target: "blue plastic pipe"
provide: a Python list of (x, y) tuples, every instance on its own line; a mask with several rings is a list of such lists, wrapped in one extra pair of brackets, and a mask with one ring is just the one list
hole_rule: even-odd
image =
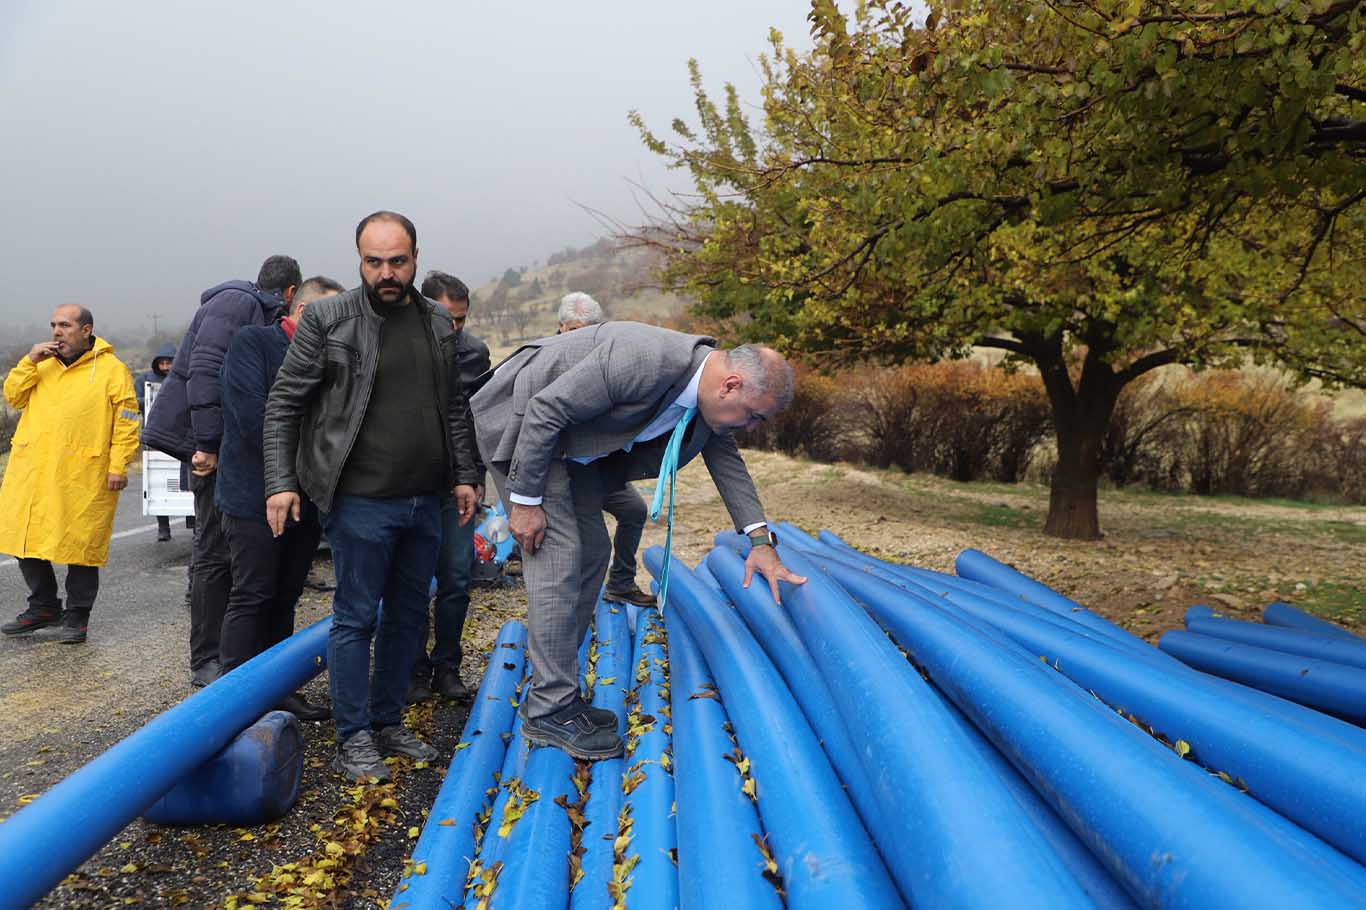
[[(993, 593), (979, 594), (983, 587), (935, 586), (938, 579), (926, 577), (923, 583), (909, 578), (892, 579), (897, 586), (933, 601), (943, 600), (994, 626), (1005, 628), (998, 619), (1017, 617), (1048, 628), (1055, 634), (1071, 634), (1082, 640), (1113, 649), (1148, 666), (1148, 673), (1167, 675), (1193, 675), (1202, 686), (1220, 688), (1220, 697), (1240, 702), (1244, 710), (1253, 710), (1260, 716), (1274, 716), (1295, 729), (1298, 735), (1316, 735), (1358, 750), (1366, 750), (1366, 732), (1350, 724), (1271, 694), (1196, 671), (1157, 648), (1145, 645), (1140, 648), (1125, 647), (1119, 640), (1105, 637), (1049, 611), (1040, 610), (1022, 600), (1006, 601)], [(843, 583), (856, 584), (861, 576), (848, 574), (866, 570), (827, 555), (832, 549), (815, 557)], [(1034, 648), (1036, 644), (1012, 633), (1011, 639)], [(1031, 650), (1032, 656), (1044, 656), (1039, 650)], [(886, 580), (883, 574), (872, 572), (875, 577)]]
[[(672, 858), (678, 846), (674, 816), (675, 786), (672, 768), (671, 721), (664, 624), (657, 609), (649, 606), (638, 614), (634, 645), (635, 666), (632, 675), (636, 705), (632, 715), (637, 725), (634, 731), (628, 723), (622, 784), (635, 779), (632, 789), (623, 798), (634, 823), (627, 855), (638, 857), (626, 901), (633, 910), (674, 910), (678, 901), (678, 869)], [(671, 578), (670, 609), (673, 602)]]
[[(809, 579), (805, 585), (783, 587), (784, 604), (827, 684), (844, 697), (846, 723), (884, 810), (872, 835), (911, 905), (995, 908), (1011, 905), (1089, 908), (1093, 903), (976, 748), (961, 721), (870, 618), (804, 554), (782, 544), (779, 549), (784, 565)], [(743, 592), (726, 587), (734, 602)]]
[(1164, 634), (1158, 644), (1161, 648), (1196, 669), (1249, 685), (1334, 715), (1359, 725), (1366, 725), (1366, 670), (1321, 659), (1309, 658), (1177, 630)]
[[(1163, 672), (1117, 648), (1048, 623), (1030, 611), (1003, 608), (965, 599), (950, 601), (956, 609), (993, 624), (1088, 691), (1166, 735), (1170, 741), (1184, 740), (1194, 760), (1244, 781), (1252, 795), (1359, 860), (1366, 859), (1366, 752), (1344, 740), (1321, 737), (1318, 725), (1292, 723), (1257, 706), (1230, 696), (1231, 684), (1203, 674)], [(859, 599), (886, 594), (848, 571), (834, 567), (831, 573)], [(1337, 721), (1330, 721), (1350, 733), (1352, 728)]]
[[(898, 892), (794, 697), (738, 615), (713, 592), (700, 583), (688, 568), (676, 560), (671, 570), (670, 609), (687, 626), (717, 680), (742, 750), (751, 761), (751, 777), (755, 780), (758, 805), (785, 888), (790, 910), (841, 908), (845, 910), (890, 910), (904, 905)], [(656, 577), (664, 556), (661, 547), (651, 547), (643, 553), (646, 566)]]
[(750, 630), (782, 674), (789, 689), (796, 698), (813, 730), (821, 740), (826, 754), (846, 788), (867, 829), (871, 831), (882, 828), (882, 805), (865, 772), (858, 753), (845, 727), (844, 714), (793, 624), (788, 610), (774, 602), (769, 587), (761, 581), (743, 589), (744, 561), (734, 550), (716, 547), (701, 564), (708, 568), (721, 586), (719, 590), (735, 604)]
[[(499, 776), (499, 790), (494, 799), (487, 824), (479, 842), (477, 861), (480, 872), (486, 874), (501, 864), (517, 862), (517, 856), (508, 857), (507, 849), (512, 829), (505, 834), (499, 833), (506, 817), (511, 821), (507, 811), (515, 787), (520, 792), (531, 751), (522, 733), (522, 715), (517, 711), (514, 721), (508, 746)], [(464, 902), (466, 906), (477, 907), (482, 898), (479, 893), (482, 880), (475, 878), (468, 881)], [(501, 873), (499, 873), (492, 893), (496, 893), (497, 888), (501, 883)]]
[(783, 906), (773, 883), (762, 876), (763, 860), (759, 845), (765, 835), (754, 803), (743, 791), (744, 782), (733, 755), (734, 746), (725, 730), (729, 718), (700, 652), (685, 624), (671, 611), (665, 615), (668, 640), (677, 812), (679, 898), (681, 907), (725, 907), (734, 910), (778, 910)]
[(569, 898), (568, 856), (571, 844), (571, 824), (563, 803), (577, 799), (574, 782), (575, 762), (566, 752), (554, 747), (538, 747), (530, 752), (522, 782), (527, 792), (538, 794), (538, 798), (527, 806), (524, 815), (513, 825), (505, 847), (504, 867), (488, 904), (489, 910), (566, 910)]
[(1359, 901), (1366, 878), (1349, 870), (1356, 864), (1160, 744), (1037, 659), (998, 644), (971, 624), (938, 606), (890, 586), (864, 603), (928, 672), (933, 680), (1014, 764), (1142, 906), (1332, 906)]
[(0, 825), (0, 906), (26, 907), (34, 903), (186, 775), (216, 754), (244, 729), (325, 667), (330, 616), (287, 638), (157, 717), (57, 784)]
[[(608, 910), (614, 901), (607, 887), (613, 876), (613, 843), (618, 832), (618, 819), (622, 801), (621, 780), (623, 761), (618, 757), (592, 763), (592, 776), (585, 813), (586, 827), (582, 834), (581, 845), (584, 851), (580, 858), (582, 878), (570, 893), (571, 910)], [(600, 600), (595, 611), (594, 634), (597, 653), (592, 702), (596, 707), (612, 710), (618, 718), (618, 734), (625, 735), (625, 694), (630, 685), (632, 661), (632, 634), (625, 609)]]
[(994, 587), (1077, 622), (1104, 636), (1116, 639), (1125, 647), (1150, 647), (1142, 640), (1056, 591), (980, 551), (970, 548), (963, 551), (955, 561), (957, 575)]
[(1183, 619), (1186, 624), (1195, 619), (1205, 619), (1218, 616), (1215, 610), (1206, 605), (1198, 604), (1192, 606), (1186, 610)]
[(1359, 642), (1345, 637), (1222, 618), (1186, 618), (1186, 629), (1191, 632), (1282, 652), (1317, 658), (1366, 669), (1366, 641)]
[(1273, 602), (1266, 607), (1263, 614), (1264, 621), (1269, 624), (1349, 638), (1361, 642), (1366, 639), (1337, 625), (1305, 612), (1287, 603), (1281, 602)]
[(442, 906), (443, 901), (458, 904), (464, 891), (469, 864), (474, 855), (474, 831), (479, 813), (486, 803), (485, 792), (498, 785), (495, 776), (505, 759), (516, 709), (511, 705), (518, 685), (524, 674), (526, 629), (521, 622), (509, 621), (501, 627), (460, 740), (413, 852), (410, 870), (421, 868), (425, 874), (408, 873), (401, 881), (390, 905), (408, 902), (409, 907)]

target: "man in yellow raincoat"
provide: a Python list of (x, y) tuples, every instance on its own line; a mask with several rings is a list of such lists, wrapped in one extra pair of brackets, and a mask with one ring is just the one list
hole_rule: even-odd
[[(28, 609), (0, 629), (6, 635), (20, 635), (61, 623), (57, 640), (73, 644), (86, 641), (89, 614), (98, 591), (98, 567), (105, 564), (119, 492), (127, 485), (127, 467), (138, 447), (139, 412), (129, 369), (113, 355), (112, 345), (93, 334), (93, 318), (86, 308), (74, 304), (57, 307), (51, 319), (52, 341), (37, 343), (8, 374), (3, 393), (10, 406), (23, 411), (0, 490), (0, 552), (16, 556), (29, 591)], [(68, 565), (64, 613), (52, 562)]]

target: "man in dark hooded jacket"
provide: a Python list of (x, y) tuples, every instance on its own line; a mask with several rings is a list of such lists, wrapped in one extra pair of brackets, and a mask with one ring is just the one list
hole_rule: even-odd
[[(162, 345), (153, 357), (150, 369), (139, 375), (135, 381), (134, 388), (140, 411), (143, 415), (147, 414), (145, 391), (147, 384), (159, 387), (168, 375), (172, 366), (175, 350), (174, 345), (168, 343)], [(170, 516), (157, 515), (158, 541), (165, 542), (171, 539)]]
[(191, 465), (190, 486), (195, 498), (196, 535), (192, 557), (191, 638), (191, 684), (205, 686), (219, 676), (219, 637), (231, 585), (229, 551), (215, 499), (217, 461), (223, 430), (221, 407), (221, 369), (229, 346), (239, 329), (248, 325), (270, 325), (286, 313), (302, 277), (298, 262), (289, 256), (267, 257), (254, 284), (239, 280), (229, 281), (206, 290), (142, 431), (143, 443)]

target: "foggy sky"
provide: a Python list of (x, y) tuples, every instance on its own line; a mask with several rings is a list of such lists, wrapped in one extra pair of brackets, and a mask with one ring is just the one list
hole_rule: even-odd
[(629, 221), (638, 219), (629, 180), (682, 189), (687, 182), (644, 149), (625, 115), (636, 108), (661, 135), (675, 116), (695, 122), (685, 61), (695, 56), (714, 96), (730, 80), (752, 106), (758, 102), (757, 57), (767, 50), (768, 28), (778, 27), (791, 47), (809, 48), (804, 0), (734, 0), (486, 3), (395, 0), (391, 3), (140, 0), (118, 4), (88, 0), (0, 0), (0, 246), (8, 266), (0, 300), (0, 324), (45, 324), (54, 304), (79, 301), (94, 310), (98, 325), (151, 334), (151, 313), (162, 314), (162, 325), (187, 323), (203, 289), (228, 278), (253, 279), (263, 257), (280, 251), (298, 257), (305, 275), (323, 273), (355, 285), (354, 225), (367, 212), (386, 207), (411, 216), (419, 230), (419, 269), (442, 268), (477, 286), (509, 266), (529, 264), (569, 245), (583, 245), (604, 232), (577, 202)]

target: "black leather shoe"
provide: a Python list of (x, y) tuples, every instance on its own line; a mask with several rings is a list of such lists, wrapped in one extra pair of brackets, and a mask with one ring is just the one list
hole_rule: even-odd
[(211, 660), (199, 668), (192, 671), (191, 680), (191, 685), (196, 688), (202, 688), (211, 684), (221, 676), (221, 670), (218, 661)]
[(435, 671), (433, 678), (433, 688), (445, 698), (462, 701), (468, 700), (471, 696), (471, 692), (464, 684), (457, 670), (444, 669)]
[(424, 675), (419, 674), (414, 676), (411, 681), (407, 694), (407, 704), (414, 704), (430, 700), (433, 696), (433, 692)]
[(643, 607), (656, 606), (656, 597), (633, 584), (630, 588), (615, 590), (607, 589), (603, 595), (603, 600), (610, 603), (627, 603)]
[(301, 721), (317, 722), (326, 720), (331, 717), (330, 708), (324, 705), (314, 705), (307, 701), (303, 696), (296, 692), (288, 695), (277, 704), (276, 709), (294, 714)]

